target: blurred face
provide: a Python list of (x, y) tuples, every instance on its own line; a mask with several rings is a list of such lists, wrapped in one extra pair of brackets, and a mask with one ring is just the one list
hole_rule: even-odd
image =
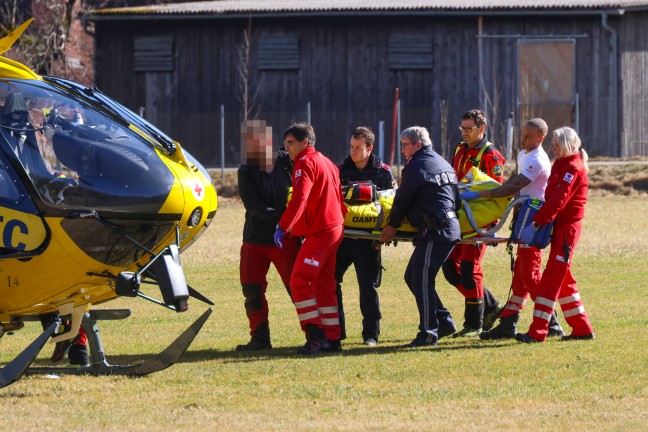
[(552, 148), (556, 159), (560, 158), (562, 157), (561, 148), (557, 139), (553, 137), (552, 142)]
[(401, 146), (402, 154), (408, 159), (417, 151), (423, 146), (420, 142), (413, 142), (411, 141), (407, 138), (401, 138)]
[(292, 160), (295, 160), (298, 155), (308, 146), (308, 140), (306, 139), (299, 141), (291, 134), (288, 134), (284, 140), (284, 146), (286, 150), (289, 154)]
[(245, 139), (244, 154), (243, 160), (245, 164), (256, 166), (261, 170), (270, 171), (272, 168), (273, 159), (272, 146), (272, 133), (271, 128), (258, 130), (256, 129), (246, 135)]
[(535, 149), (541, 145), (544, 139), (544, 135), (536, 128), (531, 126), (525, 125), (522, 130), (520, 145), (521, 149), (527, 152), (531, 151)]
[(374, 146), (367, 146), (365, 137), (356, 138), (352, 137), (350, 141), (350, 156), (352, 160), (355, 164), (366, 165), (366, 164)]
[(485, 129), (485, 125), (477, 126), (473, 119), (463, 119), (460, 128), (463, 141), (467, 143), (471, 148), (477, 145), (481, 141)]

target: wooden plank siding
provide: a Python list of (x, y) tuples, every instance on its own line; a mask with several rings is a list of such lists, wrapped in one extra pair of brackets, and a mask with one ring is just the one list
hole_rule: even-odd
[(623, 146), (621, 152), (621, 157), (640, 156), (648, 156), (648, 35), (646, 30), (648, 22), (648, 12), (643, 12), (624, 17), (624, 25), (619, 33), (621, 44), (621, 71), (620, 75), (622, 100), (622, 117), (621, 134)]
[[(480, 91), (479, 50), (481, 45), (483, 88), (495, 104), (486, 107), (492, 122), (489, 134), (498, 147), (504, 138), (506, 119), (511, 112), (517, 116), (517, 39), (513, 37), (478, 37), (478, 17), (459, 16), (453, 17), (414, 16), (324, 17), (256, 19), (252, 21), (252, 64), (259, 91), (257, 99), (258, 118), (267, 120), (274, 129), (274, 141), (279, 144), (283, 130), (293, 121), (306, 121), (306, 104), (311, 103), (312, 123), (316, 131), (318, 148), (339, 163), (348, 153), (348, 140), (353, 127), (366, 123), (377, 131), (379, 121), (384, 119), (386, 144), (391, 140), (394, 88), (399, 87), (401, 95), (401, 128), (416, 124), (430, 128), (435, 146), (450, 145), (461, 138), (457, 127), (464, 110), (484, 105), (486, 99)], [(247, 19), (208, 20), (124, 21), (96, 21), (96, 82), (102, 90), (135, 111), (141, 106), (148, 107), (145, 116), (179, 142), (207, 166), (219, 165), (220, 105), (225, 105), (226, 165), (238, 164), (239, 125), (244, 116), (238, 95), (238, 49), (242, 44)], [(483, 18), (483, 35), (588, 35), (575, 39), (576, 90), (580, 97), (580, 133), (590, 155), (616, 155), (620, 150), (619, 138), (611, 135), (608, 121), (610, 101), (610, 34), (601, 28), (599, 16), (569, 17), (490, 17)], [(166, 35), (173, 35), (175, 53), (173, 72), (134, 72), (133, 41), (138, 37)], [(297, 35), (301, 57), (299, 69), (256, 70), (256, 49), (259, 39), (269, 35)], [(390, 69), (388, 54), (391, 34), (408, 35), (430, 35), (432, 46), (431, 69)], [(624, 64), (646, 64), (645, 48), (642, 54), (624, 54)], [(646, 72), (633, 76), (642, 89), (645, 107)], [(633, 36), (639, 39), (641, 19), (637, 19)], [(632, 98), (631, 90), (624, 87), (624, 98)], [(637, 125), (645, 124), (646, 118), (637, 116)], [(624, 130), (627, 140), (635, 136)], [(617, 18), (610, 24), (619, 27)], [(447, 126), (442, 137), (442, 123)]]

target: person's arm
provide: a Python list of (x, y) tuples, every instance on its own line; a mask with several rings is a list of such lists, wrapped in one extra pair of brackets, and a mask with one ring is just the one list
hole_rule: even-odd
[(293, 187), (292, 196), (290, 201), (278, 224), (281, 229), (285, 232), (290, 232), (305, 210), (306, 204), (312, 188), (314, 179), (312, 162), (305, 162), (300, 161), (295, 166), (293, 181)]
[(518, 193), (522, 189), (526, 186), (531, 183), (531, 180), (521, 174), (517, 174), (511, 178), (505, 183), (501, 186), (488, 190), (476, 191), (478, 197), (487, 198), (496, 198), (512, 196)]

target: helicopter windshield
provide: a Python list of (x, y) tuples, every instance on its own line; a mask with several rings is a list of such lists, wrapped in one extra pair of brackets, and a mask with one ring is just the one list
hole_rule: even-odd
[[(113, 109), (84, 97), (72, 87), (56, 86), (44, 81), (34, 80), (0, 80), (0, 145), (8, 156), (19, 161), (42, 202), (48, 205), (66, 209), (82, 209), (155, 213), (161, 208), (175, 180), (174, 176), (156, 152), (157, 143), (152, 140), (150, 134), (143, 132), (139, 133), (130, 128), (130, 122)], [(112, 107), (122, 107), (102, 94), (103, 101), (109, 101)]]

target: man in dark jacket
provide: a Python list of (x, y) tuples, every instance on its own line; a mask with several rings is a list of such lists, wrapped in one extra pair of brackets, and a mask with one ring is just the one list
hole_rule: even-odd
[[(377, 345), (380, 332), (380, 323), (381, 315), (377, 289), (380, 285), (382, 268), (380, 243), (372, 240), (344, 238), (337, 252), (335, 277), (338, 283), (337, 287), (338, 303), (342, 339), (346, 336), (341, 284), (346, 271), (352, 263), (355, 269), (359, 287), (360, 308), (363, 318), (363, 325), (362, 336), (365, 345), (372, 346)], [(353, 184), (359, 182), (371, 182), (379, 190), (395, 188), (395, 181), (389, 166), (381, 162), (379, 158), (372, 153), (375, 136), (370, 128), (362, 126), (355, 129), (350, 140), (350, 154), (339, 167), (341, 183), (349, 187)]]
[(239, 192), (246, 210), (240, 261), (240, 279), (245, 299), (245, 307), (250, 327), (251, 341), (236, 347), (237, 351), (251, 351), (271, 348), (268, 315), (268, 303), (265, 295), (268, 283), (266, 277), (271, 263), (275, 266), (290, 296), (289, 282), (298, 246), (295, 238), (286, 237), (283, 250), (274, 247), (273, 237), (276, 225), (286, 207), (287, 196), (291, 183), (293, 164), (288, 153), (280, 149), (273, 167), (272, 162), (272, 130), (264, 121), (252, 120), (242, 124), (242, 164), (238, 171)]
[(446, 259), (461, 236), (457, 214), (459, 199), (456, 175), (451, 165), (433, 150), (428, 131), (422, 127), (414, 126), (403, 131), (400, 136), (402, 151), (407, 160), (403, 170), (401, 184), (395, 196), (388, 223), (381, 232), (380, 241), (386, 243), (391, 241), (406, 218), (418, 231), (415, 240), (415, 248), (405, 272), (405, 281), (415, 297), (420, 316), (419, 333), (407, 347), (434, 346), (440, 338), (454, 333), (456, 328), (449, 311), (443, 305), (435, 289), (435, 278), (442, 264)]

